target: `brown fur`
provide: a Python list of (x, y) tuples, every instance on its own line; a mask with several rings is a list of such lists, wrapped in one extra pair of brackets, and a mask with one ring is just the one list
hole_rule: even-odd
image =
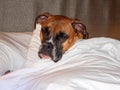
[[(50, 31), (55, 35), (56, 34), (58, 34), (62, 29), (64, 33), (65, 32), (68, 36), (69, 34), (69, 38), (62, 44), (63, 49), (62, 53), (63, 51), (63, 53), (71, 47), (78, 39), (82, 39), (84, 37), (83, 34), (84, 33), (76, 33), (74, 30), (74, 29), (71, 24), (75, 22), (76, 23), (80, 22), (79, 21), (74, 19), (69, 18), (65, 16), (59, 15), (52, 15), (48, 13), (44, 13), (46, 14), (41, 14), (46, 16), (47, 17), (43, 17), (42, 16), (43, 20), (42, 22), (41, 18), (38, 18), (42, 15), (38, 16), (36, 19), (35, 24), (37, 23), (41, 23), (42, 27), (43, 28), (47, 26), (50, 27)], [(43, 37), (42, 32), (40, 32), (40, 38), (42, 42)], [(52, 22), (55, 21), (57, 22)]]
[(37, 23), (41, 24), (42, 28), (40, 32), (40, 39), (42, 43), (40, 46), (39, 52), (38, 53), (39, 57), (44, 59), (49, 58), (55, 62), (59, 61), (62, 57), (62, 56), (70, 47), (74, 45), (75, 42), (79, 39), (87, 39), (88, 37), (88, 33), (84, 24), (82, 24), (79, 20), (66, 17), (67, 16), (59, 15), (54, 15), (47, 13), (45, 13), (40, 15), (36, 18), (35, 23), (35, 27)]

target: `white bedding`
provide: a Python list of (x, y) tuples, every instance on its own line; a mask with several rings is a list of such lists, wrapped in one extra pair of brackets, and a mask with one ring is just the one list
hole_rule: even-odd
[(101, 37), (102, 38), (94, 38), (86, 40), (80, 40), (71, 48), (64, 54), (62, 59), (59, 62), (55, 63), (53, 61), (49, 60), (42, 60), (40, 59), (32, 64), (33, 65), (20, 70), (18, 70), (7, 75), (1, 77), (0, 80), (0, 90), (120, 90), (120, 41), (115, 40), (113, 39)]
[(9, 70), (13, 71), (19, 69), (23, 67), (26, 59), (26, 56), (29, 44), (31, 38), (31, 34), (33, 34), (29, 32), (28, 34), (28, 32), (22, 33), (10, 33), (0, 32), (0, 75), (2, 75), (6, 72), (5, 71)]

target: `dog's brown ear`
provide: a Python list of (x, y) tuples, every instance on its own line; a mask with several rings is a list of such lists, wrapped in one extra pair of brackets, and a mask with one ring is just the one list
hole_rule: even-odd
[[(83, 39), (85, 39), (89, 38), (89, 34), (88, 33), (85, 25), (78, 20), (74, 20), (72, 24), (73, 27), (76, 33), (77, 33), (79, 38), (79, 36), (82, 36), (78, 34), (80, 34), (84, 35), (83, 36)], [(82, 37), (80, 37), (80, 38), (81, 38)]]
[(42, 22), (46, 21), (51, 14), (49, 13), (44, 13), (36, 17), (34, 24), (34, 29), (37, 23), (41, 24)]

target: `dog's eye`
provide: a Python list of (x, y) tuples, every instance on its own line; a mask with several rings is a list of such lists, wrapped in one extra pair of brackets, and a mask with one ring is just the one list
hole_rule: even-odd
[(43, 35), (43, 39), (42, 42), (43, 42), (50, 39), (49, 34), (50, 34), (49, 27), (43, 27), (45, 28), (41, 28), (43, 29), (41, 30)]
[(45, 34), (49, 34), (49, 27), (46, 27), (42, 28), (42, 33)]
[(66, 33), (62, 32), (61, 32), (57, 35), (56, 36), (56, 40), (59, 41), (63, 42), (64, 41), (69, 37)]

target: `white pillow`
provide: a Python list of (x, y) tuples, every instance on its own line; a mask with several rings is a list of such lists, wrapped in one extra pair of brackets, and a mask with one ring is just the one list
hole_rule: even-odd
[(40, 35), (41, 25), (37, 24), (39, 25), (36, 25), (36, 28), (33, 32), (32, 38), (30, 43), (27, 55), (27, 60), (26, 64), (27, 66), (31, 64), (33, 63), (31, 62), (34, 62), (39, 59), (38, 54), (37, 53), (39, 49), (39, 45), (42, 44), (40, 42), (39, 33)]
[[(49, 60), (43, 60), (39, 58), (38, 54), (39, 48), (41, 44), (40, 39), (40, 35), (41, 25), (40, 24), (36, 24), (36, 28), (33, 32), (32, 38), (30, 43), (27, 55), (26, 67), (33, 66), (39, 66), (35, 64), (40, 64), (41, 65), (46, 63), (47, 62), (52, 62), (53, 64), (53, 61)], [(44, 64), (44, 66), (45, 66), (45, 65)]]

